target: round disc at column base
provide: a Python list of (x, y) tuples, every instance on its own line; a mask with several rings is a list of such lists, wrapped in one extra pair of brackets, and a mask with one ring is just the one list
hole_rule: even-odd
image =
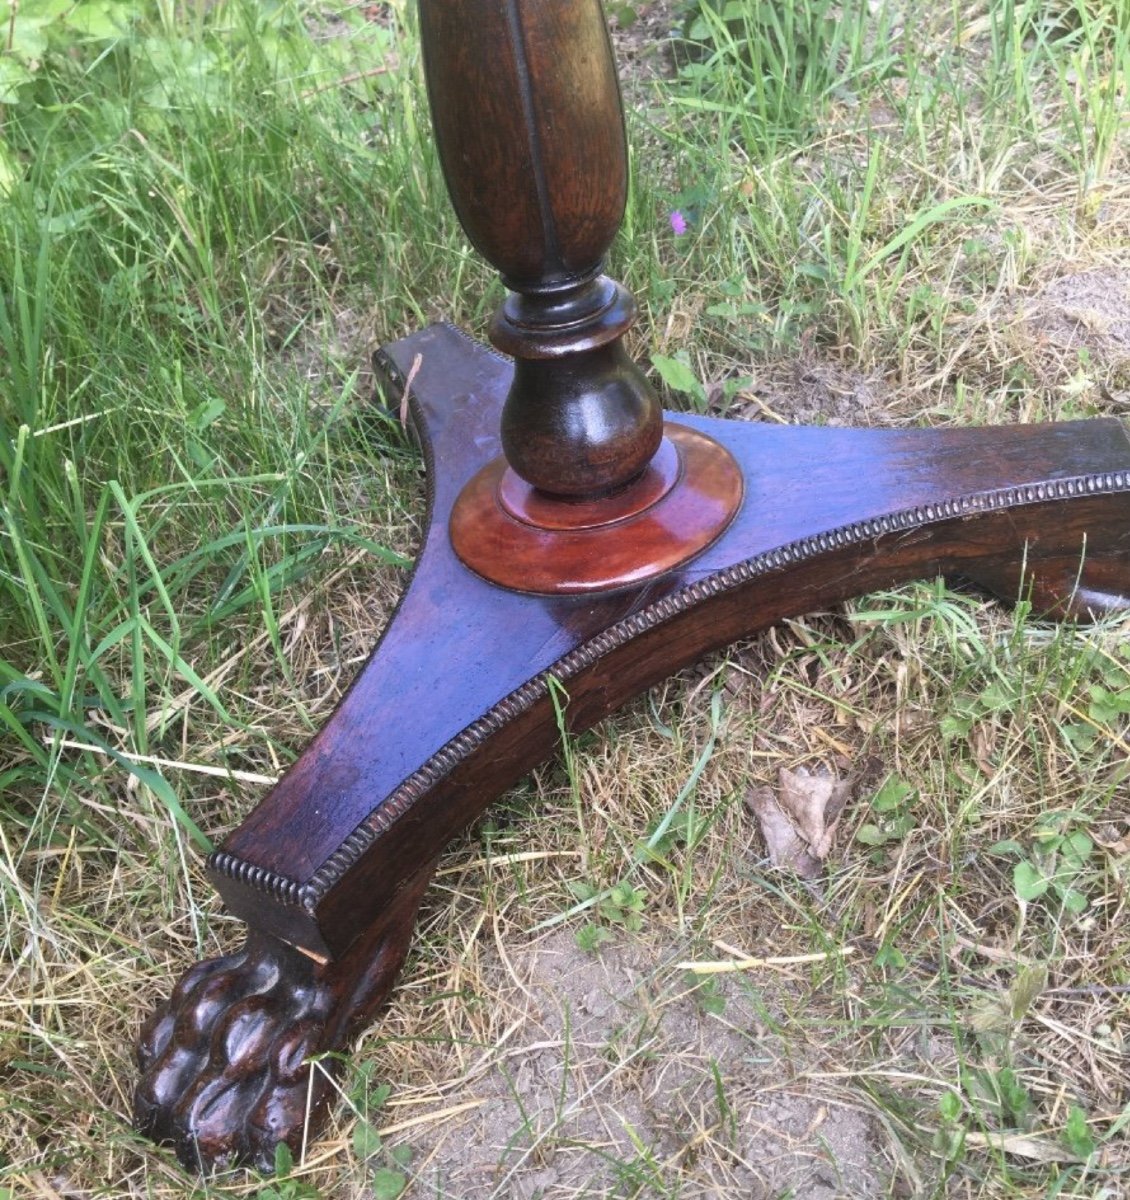
[(658, 449), (645, 469), (631, 483), (608, 494), (585, 500), (568, 497), (556, 497), (541, 491), (525, 481), (509, 465), (499, 478), (497, 492), (498, 501), (505, 512), (522, 523), (544, 530), (574, 530), (609, 525), (640, 514), (661, 500), (678, 482), (682, 473), (682, 457), (670, 438), (663, 436)]
[(449, 525), (453, 548), (464, 564), (488, 581), (511, 590), (539, 594), (586, 594), (630, 586), (673, 570), (703, 551), (726, 529), (741, 505), (744, 488), (741, 471), (729, 451), (705, 434), (668, 421), (661, 450), (638, 480), (611, 496), (578, 502), (552, 499), (536, 492), (514, 476), (501, 455), (470, 479), (455, 503)]

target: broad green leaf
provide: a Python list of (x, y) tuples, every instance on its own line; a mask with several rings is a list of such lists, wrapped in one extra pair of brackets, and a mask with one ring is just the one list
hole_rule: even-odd
[(197, 432), (201, 432), (224, 414), (227, 408), (226, 402), (218, 397), (214, 397), (210, 400), (203, 402), (193, 411), (189, 418), (189, 423)]
[(587, 881), (570, 881), (568, 884), (569, 891), (580, 901), (586, 901), (590, 900), (597, 895), (598, 889)]
[(9, 54), (33, 68), (48, 50), (48, 40), (43, 27), (49, 22), (42, 18), (29, 17), (22, 11), (13, 23), (4, 22), (3, 27), (6, 34), (10, 34), (11, 43)]
[(398, 1171), (385, 1167), (377, 1170), (373, 1176), (373, 1194), (374, 1200), (395, 1200), (400, 1196), (407, 1184), (407, 1179), (405, 1175)]
[(1114, 721), (1117, 717), (1130, 713), (1130, 691), (1115, 691), (1094, 684), (1089, 690), (1091, 697), (1089, 708), (1089, 714), (1093, 720), (1103, 724), (1108, 724)]
[(1002, 1099), (1010, 1112), (1015, 1116), (1021, 1116), (1030, 1108), (1031, 1102), (1028, 1092), (1013, 1069), (1006, 1067), (999, 1071), (997, 1075), (997, 1083)]
[(103, 0), (86, 0), (86, 2), (75, 5), (67, 17), (67, 25), (81, 36), (91, 40), (104, 40), (116, 38), (128, 31), (128, 7)]
[(1047, 969), (1042, 964), (1021, 968), (1009, 990), (1009, 1011), (1014, 1020), (1022, 1020), (1047, 985)]
[(1003, 855), (1020, 854), (1024, 853), (1024, 848), (1019, 842), (1013, 839), (1007, 839), (996, 843), (988, 849), (988, 853), (995, 855)]
[(362, 1120), (356, 1124), (352, 1136), (352, 1143), (353, 1151), (359, 1159), (366, 1160), (380, 1153), (383, 1145), (381, 1137), (374, 1127), (366, 1121)]
[(1089, 904), (1087, 896), (1077, 889), (1068, 887), (1060, 890), (1061, 901), (1065, 909), (1073, 914), (1077, 915), (1085, 911)]
[[(33, 72), (21, 62), (9, 55), (0, 55), (0, 104), (16, 104), (19, 99), (19, 89), (34, 78)], [(17, 177), (14, 172), (14, 158), (5, 149), (5, 158), (8, 163), (8, 171), (12, 173), (12, 183)], [(11, 185), (2, 189), (6, 192)], [(0, 171), (5, 171), (1, 166)]]
[(274, 1170), (276, 1175), (281, 1178), (288, 1176), (293, 1168), (293, 1155), (288, 1145), (283, 1141), (276, 1145), (274, 1157)]
[(1097, 734), (1093, 726), (1080, 723), (1076, 723), (1061, 726), (1061, 732), (1064, 738), (1073, 749), (1082, 752), (1090, 750), (1096, 742)]
[[(37, 24), (49, 23), (65, 13), (74, 6), (74, 0), (19, 0), (17, 5), (18, 19), (24, 19)], [(12, 4), (0, 4), (0, 18), (7, 19), (11, 10)]]
[(1030, 862), (1026, 860), (1016, 864), (1013, 873), (1014, 886), (1016, 893), (1020, 899), (1027, 902), (1037, 899), (1045, 893), (1049, 886), (1049, 880)]
[(876, 794), (872, 803), (876, 811), (885, 813), (890, 812), (900, 807), (908, 798), (914, 794), (915, 789), (895, 775), (890, 775)]
[(945, 1091), (939, 1099), (939, 1111), (944, 1120), (950, 1122), (956, 1122), (961, 1115), (963, 1107), (961, 1097), (955, 1091)]
[(1081, 830), (1076, 830), (1065, 838), (1061, 847), (1065, 858), (1071, 862), (1077, 869), (1082, 867), (1093, 852), (1094, 844), (1091, 838)]
[(1016, 702), (1016, 694), (1011, 686), (1002, 682), (998, 681), (985, 688), (978, 698), (982, 707), (989, 711), (1006, 711), (1012, 709)]
[(941, 719), (939, 731), (943, 739), (948, 741), (968, 736), (972, 726), (972, 719), (964, 716), (949, 715)]
[(705, 392), (689, 365), (677, 358), (656, 354), (650, 360), (666, 385), (673, 390), (691, 395), (697, 398), (704, 398)]
[(607, 928), (592, 923), (588, 923), (580, 927), (574, 934), (574, 939), (578, 948), (586, 953), (595, 953), (601, 944), (615, 940), (615, 935)]

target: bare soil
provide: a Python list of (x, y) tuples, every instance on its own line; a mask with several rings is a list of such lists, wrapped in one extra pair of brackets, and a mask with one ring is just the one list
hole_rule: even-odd
[(1030, 342), (1029, 355), (1043, 360), (1052, 370), (1069, 377), (1075, 373), (1099, 366), (1130, 385), (1130, 267), (1119, 264), (1078, 271), (1067, 271), (1051, 281), (1022, 306), (1022, 319), (1025, 332)]
[(885, 1195), (886, 1169), (875, 1157), (870, 1116), (823, 1095), (800, 1078), (804, 1064), (790, 1061), (772, 1027), (782, 1014), (774, 998), (776, 980), (727, 978), (710, 993), (709, 1009), (684, 972), (656, 959), (653, 947), (627, 937), (592, 954), (577, 949), (572, 934), (553, 931), (525, 945), (486, 955), (480, 982), (489, 989), (489, 1001), (520, 1027), (459, 1090), (475, 1107), (411, 1142), (419, 1157), (417, 1194), (484, 1200), (489, 1197), (542, 1198), (630, 1194), (661, 1195), (677, 1173), (679, 1196), (791, 1196), (811, 1200)]

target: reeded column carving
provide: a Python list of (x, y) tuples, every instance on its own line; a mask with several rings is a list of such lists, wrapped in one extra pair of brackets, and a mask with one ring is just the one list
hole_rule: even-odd
[(515, 376), (502, 416), (502, 442), (507, 461), (520, 477), (544, 493), (571, 498), (600, 496), (638, 478), (659, 447), (663, 421), (657, 398), (643, 374), (625, 353), (619, 340), (636, 315), (631, 294), (602, 273), (604, 259), (622, 220), (627, 190), (627, 152), (618, 80), (599, 0), (565, 3), (542, 0), (420, 0), (421, 37), (436, 139), (453, 206), (472, 244), (500, 273), (511, 294), (495, 316), (490, 339), (515, 360)]

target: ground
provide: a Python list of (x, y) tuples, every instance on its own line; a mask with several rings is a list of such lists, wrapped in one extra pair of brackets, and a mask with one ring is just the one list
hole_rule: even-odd
[[(110, 599), (43, 640), (103, 650), (112, 708), (85, 675), (71, 714), (118, 752), (80, 751), (40, 715), (26, 726), (53, 752), (42, 774), (17, 745), (3, 763), (0, 892), (7, 931), (0, 960), (0, 1197), (420, 1197), (984, 1197), (988, 1200), (1130, 1196), (1127, 928), (1130, 864), (1130, 630), (1125, 619), (1068, 628), (934, 580), (784, 623), (653, 688), (506, 795), (444, 855), (393, 1000), (350, 1055), (328, 1129), (275, 1181), (242, 1173), (197, 1184), (129, 1128), (137, 1026), (190, 962), (237, 946), (242, 932), (203, 880), (202, 854), (123, 754), (153, 758), (175, 798), (217, 840), (249, 809), (331, 712), (394, 608), (424, 513), (421, 464), (372, 393), (371, 349), (430, 319), (451, 319), (481, 336), (500, 288), (454, 227), (421, 133), (424, 119), (406, 4), (371, 4), (348, 29), (397, 29), (365, 81), (346, 63), (273, 122), (301, 152), (280, 196), (259, 192), (260, 162), (239, 157), (253, 117), (223, 125), (190, 171), (153, 129), (125, 123), (74, 158), (94, 189), (57, 216), (80, 328), (107, 298), (124, 227), (154, 221), (136, 276), (156, 279), (149, 359), (131, 343), (95, 403), (93, 353), (76, 359), (78, 406), (33, 432), (31, 448), (126, 409), (114, 440), (171, 411), (165, 444), (140, 437), (129, 458), (166, 460), (183, 493), (108, 459), (136, 507), (109, 506), (105, 542), (43, 572), (65, 598), (101, 588)], [(889, 33), (899, 69), (878, 78), (861, 71), (819, 104), (819, 129), (770, 157), (749, 144), (756, 96), (659, 97), (683, 3), (637, 0), (614, 31), (636, 162), (628, 230), (612, 257), (642, 303), (631, 347), (642, 362), (681, 354), (703, 390), (664, 400), (751, 421), (884, 426), (1026, 421), (1130, 412), (1130, 241), (1125, 68), (1101, 67), (1104, 30), (1044, 63), (1032, 4), (909, 5)], [(801, 768), (853, 783), (816, 878), (778, 869), (748, 800)], [(49, 692), (33, 613), (0, 651), (0, 704)], [(86, 209), (129, 216), (88, 237), (113, 251), (79, 290)], [(152, 574), (174, 591), (175, 626), (155, 585), (131, 606), (124, 579)], [(75, 453), (63, 442), (56, 490), (70, 530)], [(319, 38), (346, 36), (336, 5), (306, 18)], [(47, 365), (63, 372), (68, 342), (44, 317)], [(243, 229), (231, 187), (262, 202), (262, 224)], [(35, 591), (17, 570), (0, 595), (13, 609)], [(913, 220), (969, 196), (991, 205), (946, 209), (901, 243)], [(728, 173), (706, 199), (695, 189), (723, 155)], [(315, 211), (317, 227), (285, 224), (291, 206)], [(122, 146), (146, 156), (112, 176)], [(120, 633), (140, 613), (159, 635)], [(94, 110), (83, 85), (67, 119)], [(669, 215), (681, 203), (691, 230), (678, 236)], [(250, 113), (284, 90), (261, 84)], [(74, 504), (90, 524), (98, 490)], [(1100, 4), (1078, 0), (1064, 27)], [(224, 203), (192, 205), (215, 184)], [(252, 598), (211, 620), (234, 593)]]

